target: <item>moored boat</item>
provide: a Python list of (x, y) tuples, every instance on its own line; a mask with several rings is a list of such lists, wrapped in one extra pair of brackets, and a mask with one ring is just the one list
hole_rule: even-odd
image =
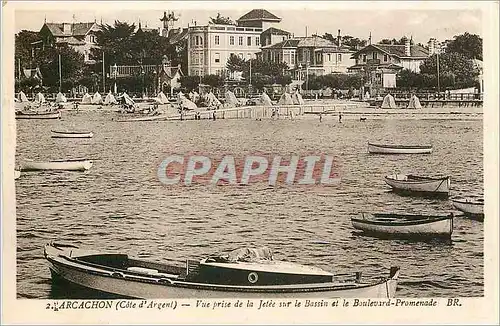
[(87, 170), (91, 168), (93, 164), (93, 160), (79, 159), (69, 159), (65, 160), (38, 161), (26, 160), (21, 166), (21, 171), (27, 171), (50, 170), (55, 170), (78, 171), (83, 171)]
[(457, 209), (461, 211), (466, 215), (472, 217), (482, 220), (484, 219), (484, 198), (468, 197), (466, 198), (456, 198), (452, 200), (453, 206)]
[(33, 113), (29, 113), (17, 112), (15, 116), (16, 119), (60, 119), (61, 117), (61, 112), (57, 111), (58, 112), (49, 112)]
[(53, 135), (50, 137), (55, 138), (91, 138), (93, 137), (93, 133), (89, 131), (82, 132), (72, 131), (58, 131), (52, 130)]
[(451, 178), (447, 176), (437, 178), (435, 177), (429, 177), (412, 175), (398, 174), (390, 175), (385, 177), (385, 182), (392, 187), (393, 191), (411, 194), (433, 195), (438, 196), (448, 196), (451, 182)]
[(384, 144), (376, 144), (368, 142), (368, 152), (375, 154), (425, 154), (432, 153), (433, 148), (432, 145), (406, 145)]
[(406, 214), (376, 213), (370, 214), (362, 212), (361, 217), (350, 218), (354, 228), (360, 230), (365, 234), (383, 238), (451, 238), (453, 230), (453, 214), (436, 216), (432, 215), (412, 215)]
[(50, 243), (45, 246), (44, 255), (50, 264), (49, 268), (54, 282), (61, 280), (100, 292), (130, 298), (154, 299), (187, 298), (293, 298), (337, 298), (342, 297), (373, 298), (378, 297), (389, 298), (395, 295), (400, 268), (392, 267), (388, 277), (372, 283), (361, 283), (361, 273), (345, 274), (334, 274), (318, 268), (289, 262), (274, 260), (269, 250), (240, 249), (223, 256), (213, 256), (197, 261), (187, 260), (184, 266), (150, 262), (129, 257), (122, 253), (89, 252), (72, 245)]

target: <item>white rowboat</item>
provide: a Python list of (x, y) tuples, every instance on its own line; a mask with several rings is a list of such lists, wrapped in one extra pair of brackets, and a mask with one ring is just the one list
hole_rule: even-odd
[(25, 113), (19, 112), (21, 113), (16, 113), (15, 118), (18, 119), (60, 119), (61, 117), (61, 112), (31, 113)]
[(392, 187), (394, 191), (406, 192), (411, 193), (420, 194), (418, 193), (433, 195), (448, 196), (450, 187), (451, 179), (449, 176), (438, 178), (427, 177), (411, 175), (395, 174), (393, 175), (385, 176), (385, 181), (388, 185)]
[(480, 219), (484, 219), (484, 199), (480, 198), (476, 198), (470, 197), (472, 198), (454, 199), (452, 201), (454, 207), (461, 211), (466, 215)]
[(375, 144), (368, 142), (368, 152), (375, 154), (428, 154), (432, 152), (432, 145), (395, 145), (379, 144)]
[(91, 138), (93, 137), (93, 133), (91, 132), (82, 132), (62, 131), (56, 131), (52, 130), (53, 135), (50, 137), (55, 138)]
[(372, 214), (362, 213), (360, 218), (352, 218), (351, 221), (354, 228), (361, 230), (366, 234), (378, 237), (385, 238), (450, 238), (453, 231), (453, 215), (443, 216), (427, 216), (417, 215), (376, 213)]
[(366, 298), (392, 298), (395, 294), (400, 269), (393, 266), (388, 277), (372, 283), (360, 283), (360, 273), (336, 275), (314, 267), (287, 262), (271, 260), (265, 261), (221, 261), (211, 257), (197, 261), (186, 261), (185, 266), (176, 266), (130, 258), (126, 254), (87, 252), (74, 246), (50, 243), (45, 246), (44, 254), (50, 265), (53, 282), (61, 281), (91, 289), (98, 292), (111, 294), (121, 297), (151, 299), (194, 298), (335, 298), (345, 297)]
[(91, 168), (93, 164), (92, 160), (79, 159), (77, 160), (59, 160), (39, 162), (34, 161), (30, 160), (26, 160), (21, 167), (21, 171), (27, 171), (50, 170), (55, 170), (78, 171), (83, 171), (87, 170)]

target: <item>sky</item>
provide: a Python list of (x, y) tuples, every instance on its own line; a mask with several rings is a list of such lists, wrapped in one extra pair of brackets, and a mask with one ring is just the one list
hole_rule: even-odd
[(315, 33), (322, 35), (327, 32), (336, 36), (339, 28), (343, 34), (367, 40), (371, 31), (373, 43), (385, 38), (398, 39), (404, 36), (413, 37), (414, 41), (426, 44), (430, 37), (434, 37), (441, 41), (466, 32), (482, 35), (482, 11), (470, 3), (466, 6), (460, 5), (451, 7), (450, 4), (436, 3), (426, 6), (419, 1), (407, 2), (391, 2), (373, 1), (369, 3), (355, 1), (348, 3), (331, 1), (327, 2), (203, 2), (188, 1), (183, 3), (173, 2), (130, 2), (110, 3), (95, 2), (63, 5), (59, 2), (43, 2), (44, 6), (38, 6), (33, 11), (33, 5), (18, 6), (15, 12), (15, 32), (25, 29), (39, 31), (45, 21), (52, 22), (95, 21), (112, 24), (115, 19), (137, 24), (140, 20), (142, 25), (151, 28), (162, 26), (159, 20), (163, 15), (163, 11), (172, 10), (180, 17), (174, 27), (186, 27), (195, 21), (199, 25), (207, 24), (210, 17), (215, 17), (218, 12), (235, 20), (253, 8), (263, 8), (283, 19), (276, 27), (286, 30), (297, 36), (306, 36), (306, 27), (308, 35)]

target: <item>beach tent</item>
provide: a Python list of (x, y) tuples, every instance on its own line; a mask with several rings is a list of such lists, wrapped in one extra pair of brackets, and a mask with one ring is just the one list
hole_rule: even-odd
[(303, 105), (305, 103), (301, 95), (298, 91), (298, 90), (293, 94), (292, 95), (292, 100), (294, 105)]
[(60, 92), (56, 95), (56, 101), (54, 102), (59, 103), (65, 103), (67, 102), (67, 98)]
[(35, 97), (34, 102), (43, 103), (45, 103), (45, 99), (44, 95), (40, 92), (35, 95)]
[(163, 92), (160, 92), (155, 99), (156, 102), (160, 104), (164, 104), (169, 102), (167, 97), (166, 96)]
[(261, 105), (266, 106), (272, 106), (272, 102), (269, 96), (264, 92), (260, 97), (260, 101)]
[(106, 105), (117, 104), (117, 101), (113, 94), (112, 95), (111, 90), (106, 96), (104, 100), (104, 104)]
[(365, 99), (370, 99), (370, 93), (367, 91), (365, 94)]
[(418, 98), (416, 95), (412, 95), (412, 97), (411, 97), (407, 107), (409, 109), (421, 109), (422, 107)]
[(20, 91), (18, 95), (18, 100), (21, 102), (29, 102), (29, 101), (26, 96), (24, 92)]
[(93, 95), (92, 100), (92, 104), (102, 104), (102, 96), (98, 93), (100, 92), (97, 92)]
[(188, 95), (188, 98), (192, 101), (194, 101), (194, 94), (191, 90)]
[(185, 97), (185, 95), (181, 92), (183, 91), (179, 91), (179, 93), (177, 95), (177, 99), (182, 99), (180, 98)]
[(186, 97), (185, 96), (181, 98), (181, 105), (184, 110), (195, 110), (197, 109), (197, 105), (190, 100)]
[(391, 94), (387, 94), (384, 98), (381, 107), (383, 109), (392, 109), (397, 108), (394, 98)]
[(278, 105), (293, 105), (293, 103), (292, 96), (288, 93), (285, 92), (280, 98), (278, 102)]
[(205, 96), (207, 106), (211, 107), (212, 106), (217, 106), (221, 105), (221, 103), (213, 93), (214, 92), (208, 92), (210, 93), (206, 94), (206, 98)]
[(127, 93), (124, 92), (121, 98), (122, 98), (123, 103), (130, 105), (135, 105), (135, 102), (129, 97)]
[(200, 96), (195, 90), (193, 93), (193, 102), (197, 102), (199, 100)]
[(225, 94), (225, 102), (230, 108), (235, 107), (239, 105), (239, 101), (237, 99), (235, 95), (232, 91), (228, 90)]
[(86, 94), (82, 97), (81, 103), (84, 104), (91, 104), (92, 102), (92, 95), (91, 97), (88, 93), (84, 93)]

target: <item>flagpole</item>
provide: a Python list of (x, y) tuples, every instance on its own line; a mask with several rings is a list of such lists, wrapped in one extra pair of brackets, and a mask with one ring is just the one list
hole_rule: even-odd
[(104, 54), (104, 50), (102, 53), (102, 60), (103, 76), (103, 95), (105, 92), (105, 69)]
[(59, 92), (61, 92), (62, 86), (62, 80), (61, 63), (61, 54), (59, 54)]

